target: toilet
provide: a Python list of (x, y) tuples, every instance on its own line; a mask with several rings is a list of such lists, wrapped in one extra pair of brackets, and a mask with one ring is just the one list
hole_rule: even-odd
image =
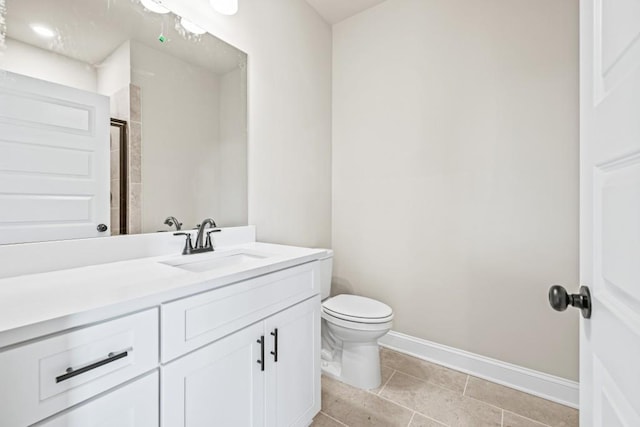
[(378, 339), (385, 335), (392, 327), (393, 311), (388, 305), (373, 299), (360, 296), (344, 294), (330, 297), (333, 253), (328, 250), (328, 256), (320, 260), (321, 266), (321, 288), (322, 306), (321, 315), (322, 357), (321, 364), (323, 374), (353, 386), (366, 390), (378, 388), (381, 383), (381, 376), (378, 343)]

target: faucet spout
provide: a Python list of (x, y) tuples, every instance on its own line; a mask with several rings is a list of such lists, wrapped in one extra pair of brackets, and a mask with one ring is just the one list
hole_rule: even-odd
[(164, 224), (170, 226), (168, 227), (172, 227), (175, 226), (176, 230), (176, 231), (180, 231), (182, 227), (182, 225), (177, 218), (173, 216), (170, 216), (165, 219)]
[(197, 235), (195, 249), (200, 249), (204, 247), (204, 233), (207, 226), (207, 225), (211, 227), (212, 228), (217, 228), (217, 226), (215, 222), (212, 218), (205, 218), (207, 219), (203, 220), (198, 229), (198, 233)]

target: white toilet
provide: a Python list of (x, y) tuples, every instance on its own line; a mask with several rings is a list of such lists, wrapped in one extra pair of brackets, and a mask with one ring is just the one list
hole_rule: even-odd
[(333, 252), (328, 250), (328, 257), (321, 260), (322, 270), (321, 294), (322, 298), (322, 357), (321, 366), (324, 374), (356, 387), (364, 389), (373, 389), (379, 387), (381, 383), (379, 352), (377, 340), (388, 332), (392, 328), (393, 311), (389, 306), (376, 300), (359, 296), (344, 294), (330, 297)]

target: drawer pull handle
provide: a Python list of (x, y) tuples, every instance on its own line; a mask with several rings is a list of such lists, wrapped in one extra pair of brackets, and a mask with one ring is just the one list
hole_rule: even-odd
[(276, 328), (275, 327), (274, 332), (271, 332), (271, 336), (275, 337), (274, 338), (274, 351), (269, 352), (274, 356), (274, 362), (278, 362), (278, 329)]
[(67, 368), (66, 373), (57, 377), (56, 378), (56, 383), (59, 383), (69, 379), (105, 365), (127, 357), (132, 349), (128, 349), (118, 353), (109, 353), (107, 358), (101, 360), (91, 364), (82, 367), (77, 369), (73, 369), (72, 367)]
[(256, 360), (259, 365), (260, 363), (261, 371), (265, 371), (265, 361), (264, 336), (260, 336), (262, 337), (257, 341), (261, 346), (261, 356), (260, 360)]

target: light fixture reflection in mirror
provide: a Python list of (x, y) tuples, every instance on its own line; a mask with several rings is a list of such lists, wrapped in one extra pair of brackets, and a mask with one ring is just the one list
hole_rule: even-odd
[(197, 35), (201, 35), (206, 33), (206, 30), (203, 29), (190, 21), (183, 17), (181, 18), (180, 19), (180, 23), (185, 30), (189, 31), (189, 32)]
[(166, 14), (170, 12), (170, 10), (160, 4), (155, 0), (140, 0), (144, 8), (152, 12), (160, 14)]
[(215, 11), (221, 14), (226, 15), (233, 15), (237, 13), (238, 9), (238, 0), (210, 0), (210, 4)]
[[(0, 109), (0, 161), (0, 184), (7, 191), (0, 195), (0, 245), (29, 242), (172, 231), (164, 221), (170, 215), (178, 218), (190, 230), (208, 216), (224, 227), (247, 225), (247, 55), (174, 13), (161, 13), (162, 2), (143, 0), (0, 0), (0, 8), (6, 4), (6, 48), (0, 50), (0, 88), (13, 94)], [(10, 134), (12, 143), (4, 142)], [(47, 116), (39, 113), (45, 107)]]
[(41, 37), (49, 39), (55, 37), (56, 33), (51, 29), (45, 26), (38, 24), (31, 24), (31, 27), (33, 31)]

